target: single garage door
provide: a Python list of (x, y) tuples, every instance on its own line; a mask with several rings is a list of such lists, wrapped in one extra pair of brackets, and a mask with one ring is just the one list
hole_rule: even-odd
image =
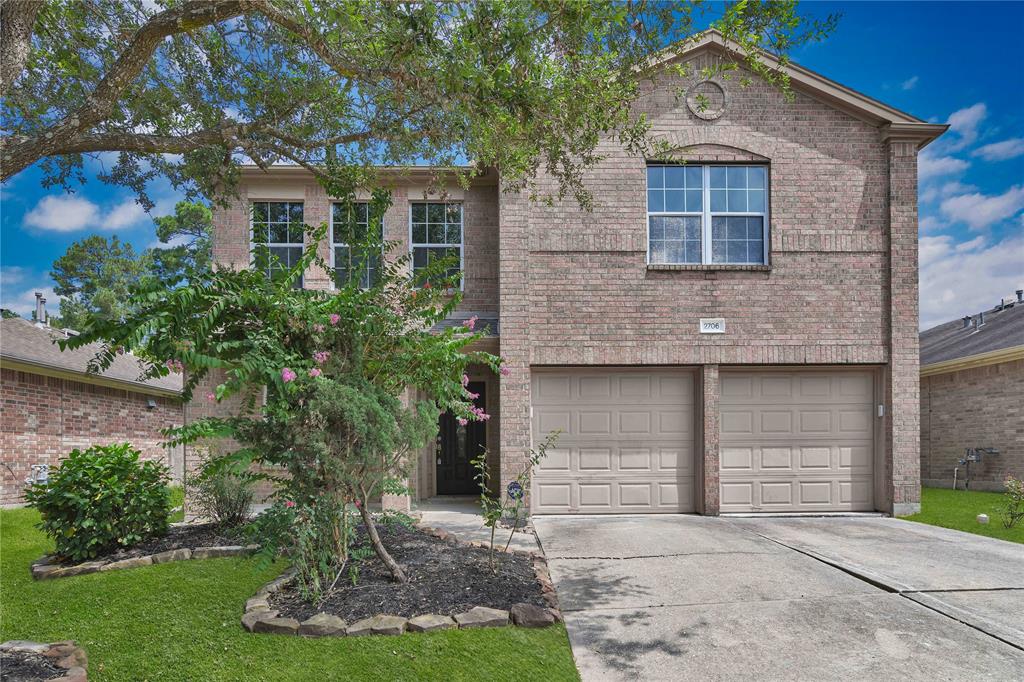
[(721, 376), (720, 419), (721, 512), (778, 512), (873, 511), (873, 392), (872, 373), (867, 371), (722, 372)]
[(533, 473), (532, 505), (534, 513), (673, 513), (694, 511), (694, 375), (692, 371), (660, 369), (583, 370), (577, 369), (535, 370), (532, 379), (532, 442), (541, 443), (551, 431), (563, 431), (556, 445)]

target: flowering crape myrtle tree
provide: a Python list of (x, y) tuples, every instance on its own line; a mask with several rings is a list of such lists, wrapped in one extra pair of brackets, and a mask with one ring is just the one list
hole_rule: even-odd
[[(467, 349), (481, 335), (470, 320), (465, 326), (431, 330), (459, 304), (457, 275), (444, 275), (451, 264), (440, 259), (411, 279), (407, 256), (382, 261), (378, 281), (363, 289), (358, 275), (332, 292), (297, 289), (292, 285), (309, 266), (327, 268), (311, 247), (293, 268), (280, 270), (280, 277), (269, 278), (258, 268), (239, 271), (218, 267), (207, 275), (139, 290), (137, 309), (120, 323), (97, 322), (83, 334), (63, 342), (69, 348), (100, 340), (104, 346), (93, 362), (93, 370), (103, 370), (123, 348), (132, 348), (145, 363), (147, 378), (184, 371), (184, 399), (215, 369), (224, 379), (204, 400), (242, 399), (237, 416), (203, 418), (168, 432), (174, 443), (193, 443), (201, 439), (230, 438), (239, 444), (238, 450), (219, 457), (217, 465), (248, 469), (254, 464), (282, 468), (288, 475), (279, 477), (280, 493), (290, 506), (342, 509), (353, 502), (358, 507), (371, 545), (397, 582), (407, 578), (382, 543), (367, 504), (405, 478), (411, 453), (435, 436), (440, 410), (450, 410), (463, 421), (489, 418), (474, 405), (465, 378), (467, 364), (479, 363), (501, 372), (499, 357)], [(335, 568), (339, 573), (345, 562), (345, 528), (327, 530), (337, 539)], [(379, 191), (371, 203), (370, 218), (379, 220), (389, 200)], [(391, 250), (394, 245), (370, 239), (358, 248), (364, 254)], [(311, 231), (307, 243), (316, 244), (325, 235), (326, 225)]]

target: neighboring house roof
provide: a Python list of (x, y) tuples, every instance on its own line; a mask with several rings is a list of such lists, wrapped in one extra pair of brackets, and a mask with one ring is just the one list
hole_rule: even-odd
[[(868, 122), (883, 130), (883, 138), (913, 141), (921, 149), (948, 129), (949, 125), (929, 123), (836, 82), (793, 62), (784, 64), (773, 54), (763, 51), (760, 56), (764, 64), (787, 75), (792, 88), (821, 100), (855, 117)], [(739, 46), (725, 39), (719, 31), (711, 29), (680, 45), (667, 48), (652, 60), (650, 68), (657, 69), (674, 61), (688, 59), (703, 51), (715, 51), (727, 53), (739, 60), (745, 59), (745, 55)]]
[(977, 359), (983, 364), (1014, 359), (1016, 353), (1024, 357), (1024, 303), (1014, 301), (1002, 307), (996, 307), (983, 313), (985, 323), (979, 325), (981, 314), (972, 317), (965, 328), (963, 319), (959, 319), (942, 324), (920, 333), (920, 361), (923, 372), (930, 367), (936, 370), (952, 371), (960, 369), (966, 359)]
[(121, 387), (145, 393), (180, 394), (182, 387), (182, 376), (173, 374), (153, 379), (139, 380), (144, 368), (131, 353), (116, 356), (111, 366), (101, 374), (91, 374), (87, 372), (88, 362), (95, 357), (100, 348), (98, 343), (89, 344), (80, 348), (62, 351), (56, 342), (69, 337), (65, 331), (45, 326), (41, 326), (21, 318), (12, 318), (0, 320), (0, 359), (5, 367), (66, 378), (73, 377), (77, 380)]

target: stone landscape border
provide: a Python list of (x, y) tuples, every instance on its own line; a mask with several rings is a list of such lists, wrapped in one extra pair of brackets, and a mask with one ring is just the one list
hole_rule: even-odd
[(42, 643), (24, 640), (11, 640), (0, 644), (0, 652), (37, 654), (46, 658), (55, 659), (52, 664), (67, 671), (62, 677), (52, 679), (47, 682), (87, 682), (87, 672), (88, 664), (86, 652), (72, 640), (49, 643)]
[[(280, 612), (270, 608), (269, 597), (293, 581), (294, 571), (288, 571), (259, 589), (255, 595), (246, 602), (245, 611), (241, 619), (242, 626), (249, 632), (294, 635), (309, 637), (380, 635), (401, 635), (405, 633), (515, 625), (528, 628), (546, 627), (562, 620), (557, 598), (545, 558), (542, 553), (511, 549), (510, 553), (530, 557), (547, 608), (527, 603), (516, 603), (508, 611), (481, 606), (476, 606), (453, 617), (436, 614), (425, 614), (408, 618), (387, 614), (380, 614), (349, 624), (338, 616), (326, 613), (318, 613), (302, 622), (294, 618), (280, 617)], [(459, 541), (456, 536), (446, 531), (419, 525), (419, 529), (447, 543), (489, 548), (489, 543), (476, 541)]]
[[(45, 555), (31, 564), (31, 572), (34, 579), (41, 580), (67, 577), (105, 571), (127, 569), (143, 566), (189, 560), (244, 556), (251, 554), (259, 549), (259, 544), (249, 544), (188, 548), (182, 548), (118, 560), (107, 560), (103, 559), (65, 566), (56, 563), (54, 555)], [(192, 525), (187, 523), (174, 523), (172, 527)]]

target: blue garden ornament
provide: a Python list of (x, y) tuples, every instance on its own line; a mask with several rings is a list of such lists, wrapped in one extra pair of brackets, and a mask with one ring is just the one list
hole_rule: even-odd
[(524, 490), (520, 483), (516, 481), (511, 481), (507, 487), (507, 492), (510, 498), (517, 501), (522, 499), (524, 495)]

